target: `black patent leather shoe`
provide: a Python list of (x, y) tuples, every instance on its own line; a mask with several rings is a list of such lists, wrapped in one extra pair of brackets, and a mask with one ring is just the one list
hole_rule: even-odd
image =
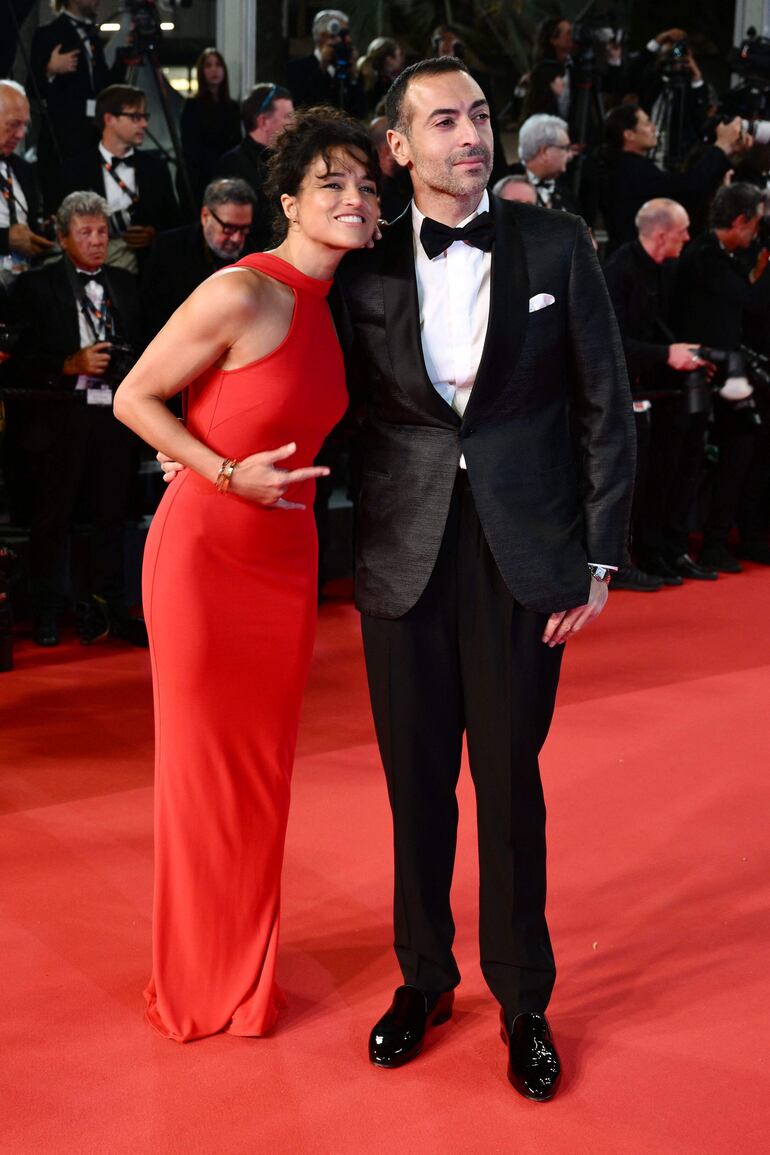
[(686, 553), (673, 560), (672, 564), (675, 572), (684, 578), (703, 581), (704, 580), (713, 581), (717, 580), (718, 576), (717, 572), (696, 563), (690, 555)]
[(369, 1040), (369, 1059), (376, 1066), (388, 1068), (399, 1067), (417, 1056), (422, 1049), (426, 1030), (429, 1026), (438, 1026), (451, 1018), (455, 992), (451, 991), (435, 994), (429, 994), (414, 987), (401, 986), (396, 989), (390, 1008), (372, 1029)]
[(501, 1037), (508, 1046), (509, 1057), (508, 1066), (508, 1078), (513, 1087), (521, 1094), (532, 1101), (543, 1102), (550, 1100), (556, 1092), (561, 1076), (561, 1065), (545, 1015), (527, 1012), (516, 1015), (510, 1033), (501, 1011)]

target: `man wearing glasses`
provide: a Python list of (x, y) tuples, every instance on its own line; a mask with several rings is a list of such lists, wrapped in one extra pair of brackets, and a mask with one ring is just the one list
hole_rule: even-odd
[(138, 273), (141, 258), (149, 248), (157, 232), (179, 225), (179, 211), (165, 159), (153, 151), (138, 151), (144, 140), (149, 120), (144, 93), (137, 87), (126, 85), (112, 85), (103, 90), (97, 98), (95, 119), (101, 134), (99, 144), (82, 153), (66, 166), (67, 191), (88, 190), (99, 193), (107, 201), (110, 217), (110, 249), (108, 262)]
[(537, 114), (528, 118), (520, 129), (518, 146), (521, 163), (513, 167), (512, 172), (524, 173), (536, 189), (537, 201), (541, 206), (582, 215), (580, 207), (567, 183), (565, 173), (574, 153), (570, 140), (566, 122), (558, 117), (545, 114)]
[(143, 270), (142, 293), (147, 334), (153, 337), (195, 288), (214, 272), (238, 260), (242, 254), (252, 225), (255, 197), (251, 188), (245, 181), (235, 178), (214, 179), (206, 188), (199, 222), (159, 234), (156, 238)]
[(245, 136), (239, 145), (222, 156), (216, 167), (216, 176), (238, 178), (246, 182), (254, 192), (255, 200), (252, 229), (247, 241), (246, 252), (263, 251), (271, 246), (273, 229), (273, 207), (263, 191), (267, 176), (267, 164), (278, 136), (294, 116), (294, 106), (289, 90), (276, 84), (258, 83), (241, 102), (241, 114)]

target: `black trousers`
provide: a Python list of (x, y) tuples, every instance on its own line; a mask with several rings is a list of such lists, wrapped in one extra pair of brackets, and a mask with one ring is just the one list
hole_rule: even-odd
[(77, 400), (30, 404), (28, 422), (19, 433), (32, 469), (30, 544), (30, 569), (33, 604), (36, 612), (61, 611), (67, 604), (70, 535), (76, 510), (82, 506), (92, 525), (91, 591), (111, 603), (121, 603), (124, 596), (124, 535), (136, 441), (130, 431), (114, 418), (111, 407), (88, 406)]
[(702, 476), (706, 428), (705, 414), (691, 415), (685, 413), (681, 397), (675, 396), (654, 401), (651, 413), (650, 436), (646, 485), (639, 502), (639, 511), (635, 526), (635, 548), (642, 562), (647, 555), (661, 553), (672, 559), (687, 552), (689, 535), (694, 526), (694, 509)]
[(544, 1011), (555, 981), (555, 966), (545, 915), (546, 885), (545, 805), (537, 760), (552, 718), (563, 649), (550, 649), (540, 641), (548, 616), (521, 607), (505, 587), (479, 523), (466, 474), (460, 470), (438, 559), (426, 590), (414, 608), (397, 620), (362, 617), (365, 656), (374, 718), (393, 813), (395, 860), (395, 949), (406, 983), (427, 991), (446, 991), (461, 979), (452, 951), (455, 928), (450, 903), (458, 813), (456, 795), (464, 731), (476, 795), (480, 877), (480, 951), (483, 976), (509, 1018), (522, 1011)]

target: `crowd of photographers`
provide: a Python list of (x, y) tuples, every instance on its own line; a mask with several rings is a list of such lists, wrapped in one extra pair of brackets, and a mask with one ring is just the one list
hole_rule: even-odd
[[(8, 427), (1, 449), (5, 499), (11, 523), (30, 526), (29, 569), (34, 638), (41, 646), (58, 643), (61, 616), (71, 603), (70, 542), (74, 519), (84, 512), (92, 529), (89, 596), (78, 605), (78, 629), (84, 644), (109, 636), (143, 645), (144, 624), (130, 613), (124, 578), (124, 536), (141, 447), (111, 415), (112, 390), (133, 360), (186, 296), (213, 271), (271, 244), (272, 205), (265, 196), (266, 165), (277, 136), (299, 106), (326, 102), (368, 121), (382, 161), (382, 217), (391, 221), (408, 205), (409, 176), (394, 163), (387, 144), (382, 98), (407, 61), (404, 45), (380, 37), (358, 58), (345, 12), (326, 9), (312, 22), (313, 52), (290, 63), (285, 83), (259, 83), (239, 102), (231, 96), (224, 57), (207, 48), (196, 62), (197, 89), (184, 103), (179, 129), (183, 163), (173, 173), (162, 151), (145, 147), (149, 117), (146, 93), (126, 81), (126, 50), (108, 67), (96, 20), (98, 0), (56, 0), (58, 16), (34, 32), (26, 86), (0, 79), (0, 387)], [(640, 449), (633, 531), (628, 563), (615, 578), (615, 586), (645, 592), (740, 571), (739, 555), (769, 565), (770, 417), (770, 283), (763, 217), (770, 164), (770, 129), (762, 106), (770, 80), (770, 60), (760, 39), (744, 45), (748, 71), (769, 77), (718, 95), (706, 82), (683, 29), (664, 30), (637, 53), (627, 51), (621, 33), (554, 18), (541, 25), (530, 70), (518, 82), (505, 119), (516, 116), (515, 157), (506, 156), (493, 106), (496, 155), (492, 189), (498, 196), (584, 216), (599, 250), (627, 354)], [(427, 55), (465, 55), (465, 45), (455, 28), (436, 28)], [(38, 107), (36, 151), (29, 151), (30, 102)], [(694, 530), (703, 536), (697, 560), (689, 551)], [(488, 77), (469, 60), (473, 74), (491, 95)]]

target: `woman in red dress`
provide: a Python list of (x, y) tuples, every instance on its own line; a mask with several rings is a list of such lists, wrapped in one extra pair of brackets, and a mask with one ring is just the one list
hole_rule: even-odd
[[(275, 981), (281, 871), (298, 719), (314, 639), (317, 548), (313, 511), (314, 479), (328, 471), (309, 465), (347, 404), (342, 358), (325, 298), (344, 252), (370, 243), (378, 215), (376, 154), (362, 125), (328, 110), (309, 110), (284, 134), (272, 165), (273, 185), (281, 193), (284, 239), (273, 251), (248, 257), (208, 279), (176, 312), (120, 387), (115, 398), (115, 414), (152, 445), (187, 467), (169, 487), (150, 528), (144, 560), (143, 598), (151, 645), (156, 727), (155, 889), (153, 924), (153, 976), (145, 993), (148, 1020), (164, 1036), (183, 1042), (220, 1032), (259, 1036), (271, 1028), (284, 999)], [(181, 425), (165, 406), (168, 398), (187, 388), (187, 423)]]

